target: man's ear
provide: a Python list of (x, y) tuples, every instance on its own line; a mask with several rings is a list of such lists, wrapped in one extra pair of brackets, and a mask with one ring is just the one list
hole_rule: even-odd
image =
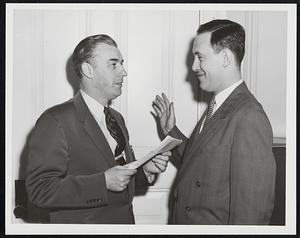
[(89, 63), (85, 62), (83, 62), (81, 66), (82, 74), (87, 78), (92, 79), (93, 77), (93, 68)]
[(222, 51), (223, 61), (223, 67), (227, 67), (232, 63), (233, 59), (233, 55), (232, 51), (226, 48), (225, 47)]

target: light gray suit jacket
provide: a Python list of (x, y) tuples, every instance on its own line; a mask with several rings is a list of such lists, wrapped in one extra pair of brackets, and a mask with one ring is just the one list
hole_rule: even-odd
[(175, 181), (174, 198), (175, 204), (173, 222), (177, 224), (261, 224), (269, 224), (271, 218), (274, 202), (276, 166), (272, 150), (272, 141), (273, 137), (270, 123), (262, 107), (248, 90), (245, 83), (241, 83), (214, 114), (208, 123), (199, 134), (199, 130), (204, 117), (199, 121), (189, 140), (175, 127), (169, 134), (185, 141), (176, 151), (182, 159), (182, 164)]

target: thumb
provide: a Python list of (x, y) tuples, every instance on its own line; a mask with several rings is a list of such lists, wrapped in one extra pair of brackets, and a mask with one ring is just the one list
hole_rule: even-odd
[(126, 168), (123, 170), (124, 174), (125, 175), (130, 176), (135, 174), (137, 171), (136, 169), (128, 169)]
[(175, 114), (173, 102), (171, 103), (170, 104), (169, 108), (170, 112), (170, 117), (171, 121), (173, 121), (175, 125)]

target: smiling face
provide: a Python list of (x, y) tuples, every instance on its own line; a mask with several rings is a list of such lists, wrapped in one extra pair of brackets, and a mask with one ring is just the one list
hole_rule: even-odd
[(196, 36), (193, 46), (194, 61), (193, 64), (192, 69), (196, 74), (200, 84), (201, 89), (208, 92), (213, 92), (216, 94), (226, 88), (225, 83), (223, 67), (223, 56), (221, 50), (219, 53), (215, 52), (210, 43), (211, 33), (207, 32), (206, 33), (202, 33)]
[(127, 77), (127, 73), (122, 65), (124, 61), (120, 52), (119, 49), (113, 46), (105, 44), (98, 44), (94, 50), (92, 60), (91, 58), (91, 63), (93, 70), (92, 74), (93, 74), (92, 86), (97, 97), (102, 98), (107, 101), (112, 100), (121, 95), (122, 91), (123, 77)]

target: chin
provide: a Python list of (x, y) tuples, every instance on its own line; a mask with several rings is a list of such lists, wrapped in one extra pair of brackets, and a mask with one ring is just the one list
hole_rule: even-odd
[(206, 83), (201, 83), (200, 81), (200, 86), (199, 86), (201, 90), (206, 91), (207, 91), (207, 85), (204, 84)]
[(118, 97), (122, 94), (122, 90), (120, 89), (121, 90), (116, 90), (114, 94), (114, 98), (113, 99), (117, 98)]

